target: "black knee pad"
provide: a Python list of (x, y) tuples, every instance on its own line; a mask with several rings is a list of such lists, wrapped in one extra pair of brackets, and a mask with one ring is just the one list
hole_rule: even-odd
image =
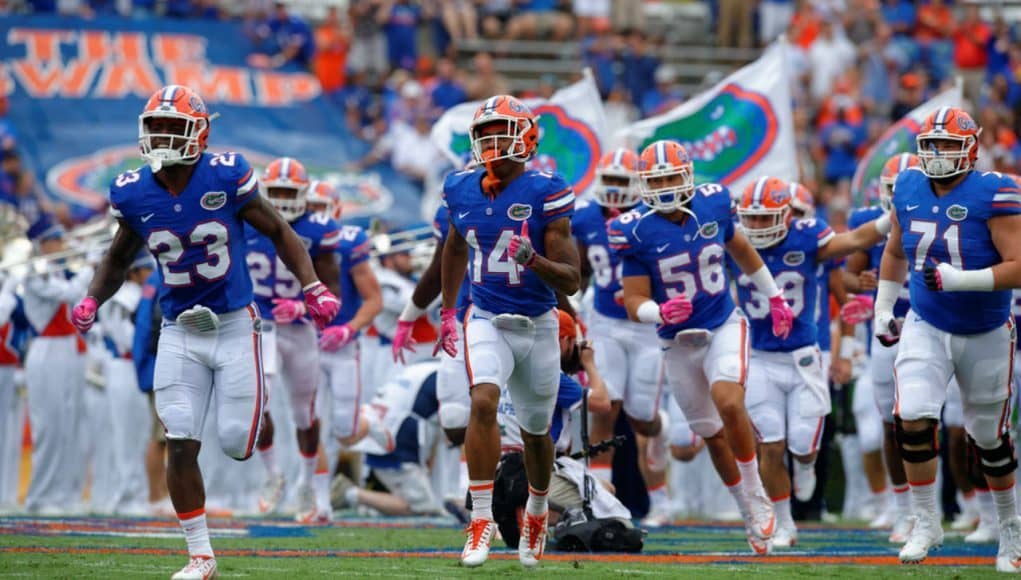
[(1002, 477), (1014, 473), (1018, 466), (1011, 439), (1008, 433), (1003, 433), (1000, 438), (999, 446), (991, 449), (984, 449), (976, 445), (976, 448), (982, 473), (990, 477)]
[(269, 413), (265, 412), (263, 415), (261, 424), (256, 444), (256, 448), (261, 451), (266, 449), (272, 446), (274, 438), (274, 426)]
[[(911, 463), (923, 463), (938, 457), (938, 436), (935, 421), (928, 420), (925, 428), (918, 430), (905, 430), (900, 417), (895, 417), (895, 434), (902, 460)], [(916, 449), (924, 445), (925, 449)], [(908, 445), (914, 448), (908, 450)]]
[(980, 453), (979, 449), (971, 437), (967, 435), (967, 472), (969, 480), (975, 489), (984, 491), (988, 491), (988, 484), (982, 471), (980, 459)]

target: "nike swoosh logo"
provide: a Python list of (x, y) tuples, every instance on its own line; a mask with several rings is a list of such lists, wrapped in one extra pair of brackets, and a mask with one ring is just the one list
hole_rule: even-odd
[(470, 210), (466, 212), (460, 213), (459, 211), (458, 215), (459, 219), (463, 219), (468, 215), (470, 214)]
[(588, 233), (586, 236), (587, 239), (593, 239), (597, 237), (598, 236), (598, 232), (590, 232), (592, 233)]
[(907, 211), (913, 211), (913, 210), (918, 208), (920, 206), (918, 205), (907, 205), (906, 208)]
[(661, 253), (667, 249), (667, 248), (670, 244), (669, 243), (664, 245), (656, 247), (658, 253)]
[(146, 222), (154, 216), (154, 213), (151, 213), (141, 217), (141, 221), (144, 223)]

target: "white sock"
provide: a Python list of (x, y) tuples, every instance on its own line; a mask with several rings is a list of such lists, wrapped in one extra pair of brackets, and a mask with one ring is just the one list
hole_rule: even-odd
[(910, 483), (913, 513), (917, 514), (921, 513), (932, 514), (938, 513), (938, 509), (936, 497), (936, 489), (935, 480), (921, 483)]
[[(472, 519), (482, 519), (493, 520), (492, 505), (494, 484), (493, 480), (469, 480), (469, 490), (472, 501)], [(531, 501), (531, 493), (528, 500)]]
[(322, 512), (332, 512), (329, 490), (330, 486), (330, 475), (328, 471), (324, 469), (323, 471), (314, 473), (312, 477), (312, 483), (317, 511)]
[(978, 513), (978, 508), (975, 494), (975, 490), (973, 490), (967, 494), (959, 491), (959, 506), (962, 514), (974, 514)]
[(540, 516), (547, 513), (548, 505), (548, 489), (544, 490), (536, 490), (529, 484), (529, 493), (526, 505), (526, 512), (535, 516)]
[(993, 517), (996, 513), (996, 508), (994, 499), (992, 493), (988, 490), (976, 489), (976, 500), (980, 517), (980, 522), (991, 523), (994, 521)]
[(668, 490), (666, 483), (664, 483), (648, 490), (650, 501), (650, 512), (655, 511), (666, 510), (670, 500)]
[(1014, 485), (1004, 489), (996, 489), (990, 488), (990, 494), (993, 498), (998, 520), (1001, 524), (1017, 515)]
[(275, 458), (275, 453), (272, 445), (264, 449), (258, 450), (259, 456), (268, 474), (272, 478), (278, 477), (279, 473)]
[(729, 485), (725, 484), (728, 490), (734, 499), (743, 517), (747, 514), (747, 501), (742, 491), (743, 489), (743, 479), (738, 479), (737, 481)]
[(792, 528), (796, 527), (792, 516), (791, 507), (791, 495), (786, 495), (779, 498), (772, 498), (775, 513), (778, 521), (779, 527)]
[(757, 458), (754, 454), (751, 459), (747, 461), (736, 460), (736, 462), (742, 478), (744, 491), (749, 494), (753, 494), (762, 489), (763, 485), (760, 476)]
[(911, 486), (906, 483), (900, 486), (896, 485), (893, 486), (893, 493), (894, 505), (897, 512), (902, 513), (911, 513)]
[(185, 534), (187, 544), (190, 557), (202, 556), (213, 557), (214, 555), (210, 542), (205, 513), (204, 508), (183, 514), (178, 514), (180, 524)]
[(301, 454), (302, 468), (302, 473), (303, 481), (310, 485), (313, 484), (316, 472), (317, 460), (317, 455), (315, 454), (308, 456)]
[(796, 474), (800, 474), (804, 475), (806, 472), (810, 472), (814, 471), (815, 467), (815, 461), (808, 463), (803, 463), (799, 461), (795, 460), (793, 463), (793, 467)]

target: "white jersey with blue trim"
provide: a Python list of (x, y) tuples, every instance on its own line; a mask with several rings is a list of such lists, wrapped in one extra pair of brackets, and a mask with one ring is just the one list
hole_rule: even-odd
[(117, 175), (110, 188), (111, 214), (129, 227), (138, 235), (157, 261), (160, 278), (159, 303), (165, 317), (172, 319), (193, 306), (202, 305), (217, 313), (224, 313), (245, 307), (253, 301), (252, 283), (245, 263), (246, 249), (244, 224), (239, 211), (258, 194), (258, 179), (246, 159), (239, 153), (228, 152), (219, 154), (203, 153), (197, 161), (188, 185), (176, 196), (159, 184), (148, 166)]
[(983, 292), (945, 292), (928, 290), (924, 280), (924, 267), (945, 263), (964, 270), (978, 270), (998, 264), (1003, 260), (994, 245), (987, 222), (991, 218), (1021, 214), (1021, 190), (1013, 180), (1001, 174), (972, 171), (948, 193), (938, 197), (933, 190), (929, 179), (919, 168), (911, 168), (900, 173), (895, 185), (894, 206), (901, 231), (902, 246), (909, 263), (911, 309), (932, 326), (949, 333), (965, 335), (987, 332), (1005, 323), (1011, 315), (1012, 294), (1010, 290)]

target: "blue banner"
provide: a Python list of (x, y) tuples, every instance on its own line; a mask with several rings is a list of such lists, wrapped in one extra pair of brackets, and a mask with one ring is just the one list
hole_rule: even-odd
[(239, 22), (108, 19), (5, 16), (0, 22), (0, 92), (10, 97), (10, 114), (24, 158), (53, 197), (69, 204), (77, 220), (105, 210), (108, 184), (117, 173), (142, 165), (137, 145), (138, 117), (147, 98), (165, 84), (183, 84), (200, 93), (211, 112), (221, 115), (211, 124), (210, 151), (242, 151), (258, 169), (277, 156), (291, 156), (303, 161), (313, 178), (331, 181), (345, 197), (345, 221), (365, 222), (376, 215), (395, 228), (421, 222), (419, 188), (386, 165), (358, 175), (345, 172), (344, 165), (363, 156), (369, 147), (347, 129), (343, 113), (322, 96), (318, 80), (307, 72), (295, 70), (258, 70), (245, 65), (251, 47)]

